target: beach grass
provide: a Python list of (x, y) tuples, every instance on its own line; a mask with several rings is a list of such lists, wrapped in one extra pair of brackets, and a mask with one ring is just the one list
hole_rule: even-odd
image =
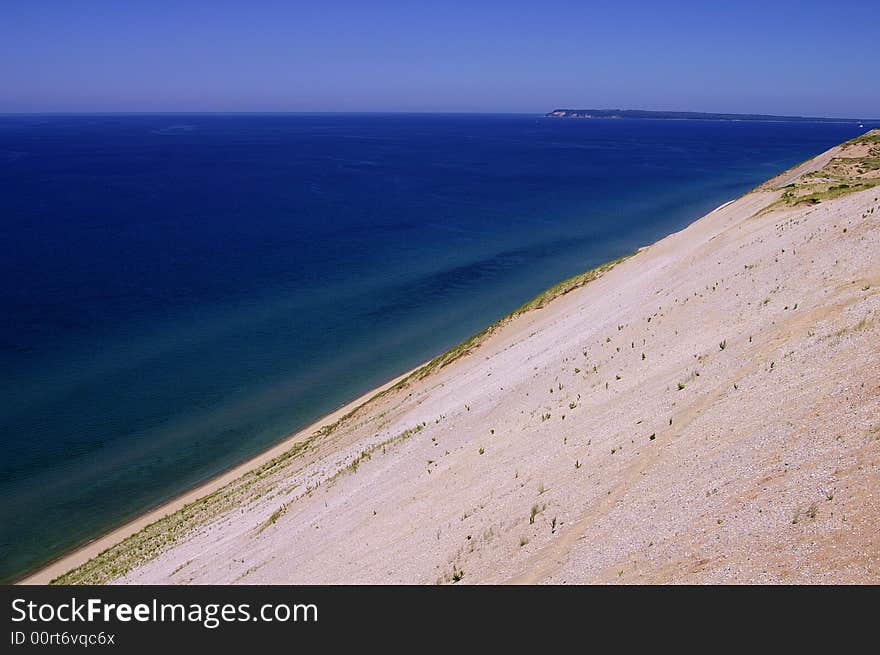
[(765, 213), (781, 208), (814, 205), (850, 194), (880, 186), (880, 130), (875, 129), (841, 144), (838, 155), (832, 158), (821, 169), (805, 173), (792, 182), (775, 189), (782, 192), (780, 198), (759, 213)]
[(565, 279), (541, 293), (481, 331), (473, 335), (461, 343), (446, 351), (415, 371), (411, 376), (399, 384), (403, 385), (412, 379), (422, 379), (434, 371), (444, 367), (478, 348), (486, 339), (507, 323), (518, 316), (529, 312), (541, 309), (554, 300), (597, 279), (634, 254), (632, 253), (607, 262), (583, 273)]

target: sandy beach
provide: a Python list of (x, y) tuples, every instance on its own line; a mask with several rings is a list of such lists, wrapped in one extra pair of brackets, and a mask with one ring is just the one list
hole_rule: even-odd
[(373, 391), (259, 456), (49, 565), (23, 583), (249, 584), (358, 583), (880, 583), (880, 194), (877, 169), (865, 164), (880, 151), (880, 130), (859, 140), (831, 149), (617, 263), (562, 285), (448, 354)]
[(97, 556), (111, 546), (121, 542), (159, 520), (202, 498), (209, 495), (231, 483), (253, 469), (263, 465), (286, 452), (328, 423), (333, 423), (370, 400), (377, 394), (391, 388), (410, 375), (410, 371), (366, 393), (304, 429), (291, 435), (273, 447), (179, 496), (69, 553), (21, 580), (21, 584), (47, 584), (57, 577)]

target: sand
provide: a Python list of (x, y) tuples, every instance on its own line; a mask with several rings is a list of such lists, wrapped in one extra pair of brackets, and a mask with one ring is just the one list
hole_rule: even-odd
[[(62, 582), (192, 583), (878, 583), (880, 574), (880, 187), (857, 191), (813, 205), (780, 206), (781, 187), (825, 165), (846, 150), (838, 147), (771, 181), (632, 256), (588, 284), (500, 326), (478, 348), (424, 377), (396, 386), (317, 435), (313, 426), (267, 454), (46, 568), (26, 582), (45, 582), (105, 551), (103, 555), (62, 578)], [(297, 454), (265, 464), (298, 442)], [(360, 402), (317, 424), (332, 424)]]

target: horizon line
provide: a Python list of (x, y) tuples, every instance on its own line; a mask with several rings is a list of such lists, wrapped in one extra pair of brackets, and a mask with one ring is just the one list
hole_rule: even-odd
[[(547, 112), (454, 111), (360, 110), (261, 110), (250, 111), (210, 110), (126, 110), (114, 111), (98, 110), (76, 111), (42, 111), (0, 112), (0, 118), (15, 117), (44, 117), (129, 116), (241, 116), (328, 115), (423, 115), (474, 116), (532, 116), (538, 118), (553, 118), (548, 115), (554, 111), (588, 111), (584, 109), (561, 109), (557, 108)], [(656, 113), (705, 114), (711, 116), (750, 117), (747, 122), (785, 122), (792, 120), (803, 122), (854, 123), (880, 123), (880, 118), (861, 118), (830, 116), (816, 116), (771, 114), (736, 112), (709, 112), (690, 110), (658, 110), (613, 108), (605, 109), (590, 108), (590, 111), (631, 111)], [(587, 120), (697, 120), (693, 118), (679, 117), (632, 117), (594, 117)], [(710, 121), (737, 122), (734, 118), (701, 118), (700, 120)]]

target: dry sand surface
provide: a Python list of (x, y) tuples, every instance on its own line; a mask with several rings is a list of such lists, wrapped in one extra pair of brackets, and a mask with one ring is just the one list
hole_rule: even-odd
[[(467, 355), (372, 400), (331, 428), (303, 433), (294, 452), (215, 489), (211, 495), (150, 526), (64, 578), (62, 582), (179, 583), (880, 583), (880, 186), (807, 205), (767, 207), (780, 199), (780, 187), (842, 155), (839, 147), (706, 216), (631, 257), (588, 284), (503, 324)], [(78, 562), (65, 559), (52, 570), (57, 575)]]

